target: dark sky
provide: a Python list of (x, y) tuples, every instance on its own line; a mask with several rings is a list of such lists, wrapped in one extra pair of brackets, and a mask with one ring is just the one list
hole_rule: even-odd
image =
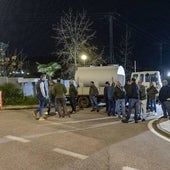
[[(105, 47), (105, 52), (108, 56), (109, 36), (108, 20), (105, 16), (111, 12), (113, 13), (117, 12), (114, 22), (114, 28), (113, 32), (114, 42), (115, 49), (118, 45), (120, 35), (127, 24), (131, 30), (134, 47), (134, 53), (132, 59), (137, 61), (138, 68), (155, 69), (159, 68), (160, 54), (162, 54), (162, 61), (164, 66), (169, 66), (170, 62), (170, 10), (170, 0), (112, 0), (108, 1), (106, 0), (101, 2), (96, 0), (23, 0), (0, 0), (0, 41), (9, 42), (10, 47), (15, 49), (22, 50), (29, 58), (45, 62), (46, 60), (45, 56), (49, 56), (54, 50), (54, 42), (51, 37), (53, 34), (52, 25), (56, 23), (62, 14), (62, 11), (71, 8), (80, 12), (84, 9), (94, 23), (94, 28), (97, 32), (95, 41), (101, 50)], [(160, 53), (160, 45), (162, 42), (162, 53)]]

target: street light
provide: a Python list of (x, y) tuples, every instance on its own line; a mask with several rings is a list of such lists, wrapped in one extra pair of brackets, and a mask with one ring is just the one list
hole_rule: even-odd
[(87, 58), (87, 56), (86, 55), (82, 55), (81, 58), (84, 62), (84, 68), (85, 66), (85, 62)]

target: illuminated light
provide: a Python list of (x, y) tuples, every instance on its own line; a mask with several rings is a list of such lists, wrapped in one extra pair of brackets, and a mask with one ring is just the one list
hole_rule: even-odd
[(168, 71), (167, 76), (170, 77), (170, 72), (169, 73)]
[(87, 58), (87, 56), (86, 55), (82, 55), (81, 58), (84, 62), (84, 66), (85, 66), (85, 62)]

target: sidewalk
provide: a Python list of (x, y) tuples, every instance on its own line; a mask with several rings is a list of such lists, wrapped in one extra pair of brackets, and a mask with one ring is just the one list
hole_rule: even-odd
[(160, 118), (158, 121), (157, 127), (162, 131), (166, 133), (170, 134), (170, 120), (166, 120), (162, 122), (162, 121)]

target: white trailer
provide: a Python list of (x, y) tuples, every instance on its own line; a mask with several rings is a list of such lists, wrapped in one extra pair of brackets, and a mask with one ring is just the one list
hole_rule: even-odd
[(108, 81), (111, 83), (113, 82), (120, 81), (124, 86), (125, 82), (125, 72), (123, 67), (118, 65), (111, 65), (109, 66), (101, 66), (93, 67), (95, 66), (89, 67), (78, 67), (78, 68), (75, 74), (75, 80), (78, 86), (78, 103), (79, 107), (88, 107), (90, 104), (89, 97), (89, 93), (90, 81), (94, 81), (94, 82), (97, 87), (99, 91), (99, 95), (98, 98), (101, 102), (104, 98), (104, 92), (105, 82)]

